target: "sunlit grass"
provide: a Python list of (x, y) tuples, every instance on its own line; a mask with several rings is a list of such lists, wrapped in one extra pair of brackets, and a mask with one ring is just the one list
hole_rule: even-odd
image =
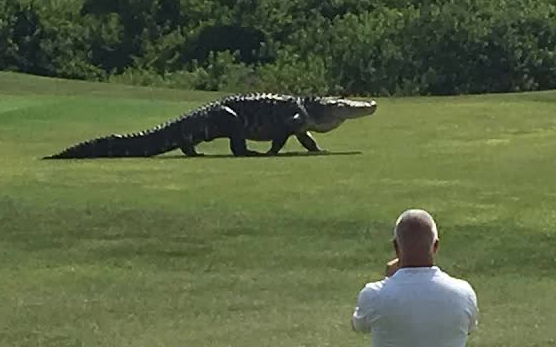
[[(554, 161), (556, 154), (556, 92), (440, 98), (378, 98), (379, 108), (374, 117), (350, 122), (327, 135), (315, 135), (320, 146), (339, 155), (317, 156), (281, 156), (273, 158), (231, 158), (226, 139), (202, 145), (200, 151), (218, 156), (186, 158), (178, 151), (157, 158), (42, 162), (38, 159), (77, 142), (104, 134), (132, 132), (153, 126), (214, 98), (216, 94), (44, 79), (24, 75), (0, 73), (0, 274), (3, 283), (0, 293), (0, 346), (356, 346), (368, 343), (350, 330), (349, 320), (356, 295), (365, 282), (381, 279), (384, 263), (393, 256), (388, 242), (394, 220), (401, 211), (412, 206), (426, 208), (437, 218), (442, 239), (438, 265), (453, 275), (467, 279), (477, 290), (481, 312), (480, 329), (470, 337), (469, 346), (555, 346), (556, 280)], [(303, 153), (304, 149), (291, 138), (283, 151)], [(252, 148), (267, 149), (269, 143), (248, 143)]]

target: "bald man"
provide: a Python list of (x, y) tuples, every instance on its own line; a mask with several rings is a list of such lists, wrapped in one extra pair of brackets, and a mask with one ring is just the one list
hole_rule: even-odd
[(420, 209), (411, 209), (403, 212), (396, 221), (392, 241), (397, 258), (387, 263), (385, 280), (367, 283), (358, 295), (356, 306), (352, 316), (352, 326), (355, 331), (371, 334), (371, 347), (465, 347), (467, 340), (467, 336), (477, 325), (478, 308), (476, 294), (468, 282), (451, 277), (434, 265), (434, 257), (438, 249), (439, 241), (436, 223), (429, 213)]

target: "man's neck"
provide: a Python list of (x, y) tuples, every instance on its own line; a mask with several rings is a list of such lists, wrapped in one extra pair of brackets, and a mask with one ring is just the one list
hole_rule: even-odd
[(432, 267), (435, 265), (433, 264), (422, 264), (424, 265), (416, 264), (413, 264), (409, 265), (401, 265), (400, 268), (417, 268)]
[(402, 260), (399, 267), (402, 268), (406, 268), (425, 267), (433, 267), (434, 265), (434, 261), (432, 260), (412, 260), (406, 261)]

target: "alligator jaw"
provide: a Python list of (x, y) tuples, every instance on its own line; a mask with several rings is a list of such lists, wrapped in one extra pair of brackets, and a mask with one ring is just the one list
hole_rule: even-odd
[(328, 132), (338, 127), (347, 120), (370, 116), (376, 112), (377, 104), (374, 100), (368, 101), (362, 101), (330, 97), (313, 99), (305, 103), (309, 119), (306, 129), (318, 132)]
[(354, 119), (373, 115), (377, 108), (377, 104), (374, 100), (370, 101), (345, 100), (343, 109), (338, 111), (338, 117), (344, 120), (350, 119)]

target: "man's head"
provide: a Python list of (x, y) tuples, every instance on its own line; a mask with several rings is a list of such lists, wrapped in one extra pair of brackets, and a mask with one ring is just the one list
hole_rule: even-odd
[(403, 212), (397, 219), (392, 241), (398, 257), (402, 266), (432, 266), (434, 255), (437, 251), (439, 239), (435, 221), (429, 213), (420, 209), (411, 209)]

